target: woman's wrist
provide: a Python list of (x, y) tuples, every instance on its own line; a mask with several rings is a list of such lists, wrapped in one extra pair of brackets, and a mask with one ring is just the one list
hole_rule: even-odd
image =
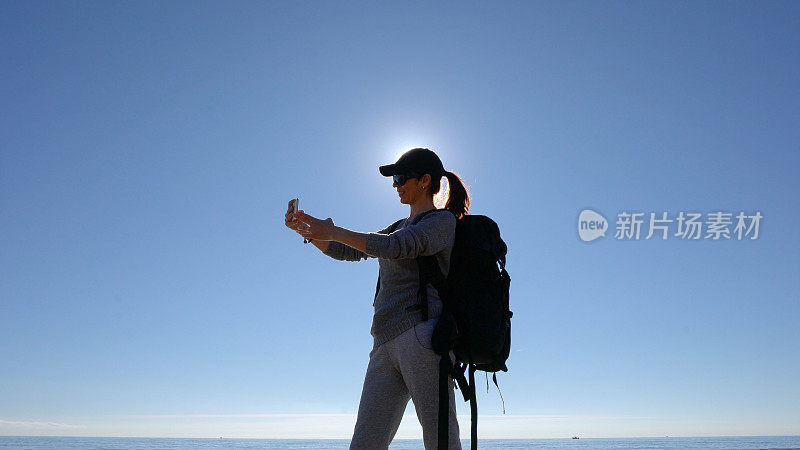
[[(324, 240), (327, 241), (340, 241), (342, 234), (341, 236), (341, 231), (343, 231), (343, 228), (337, 226), (333, 226), (331, 233), (330, 239)], [(315, 241), (311, 238), (304, 238), (304, 243), (311, 243), (309, 242)], [(320, 242), (319, 240), (316, 241)]]

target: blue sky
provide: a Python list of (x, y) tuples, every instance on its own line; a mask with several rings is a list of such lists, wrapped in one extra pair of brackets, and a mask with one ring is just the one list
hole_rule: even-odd
[[(368, 359), (376, 261), (350, 263), (330, 260), (283, 226), (286, 201), (298, 195), (306, 212), (356, 231), (376, 231), (409, 212), (377, 169), (413, 146), (431, 147), (469, 185), (473, 213), (493, 217), (508, 245), (513, 336), (509, 372), (498, 375), (507, 413), (495, 388), (479, 390), (480, 437), (588, 437), (800, 434), (800, 303), (797, 177), (800, 164), (800, 4), (789, 2), (471, 2), (394, 4), (311, 2), (3, 2), (0, 6), (0, 209), (0, 434), (237, 437), (350, 437)], [(614, 221), (620, 211), (762, 213), (757, 240), (615, 240), (612, 233), (588, 244), (578, 239), (576, 217), (587, 207)], [(422, 437), (411, 402), (397, 437)], [(458, 403), (463, 438), (468, 437), (468, 404)]]

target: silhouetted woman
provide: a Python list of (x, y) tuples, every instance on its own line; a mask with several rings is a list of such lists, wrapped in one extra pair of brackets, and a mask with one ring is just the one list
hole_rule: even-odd
[[(432, 350), (431, 335), (442, 310), (442, 303), (436, 289), (427, 285), (428, 320), (424, 320), (418, 299), (419, 277), (416, 257), (434, 254), (445, 277), (448, 272), (457, 219), (468, 213), (469, 197), (462, 180), (455, 174), (445, 170), (439, 157), (430, 149), (416, 148), (406, 152), (393, 164), (381, 166), (379, 170), (383, 176), (391, 176), (401, 203), (410, 205), (410, 215), (395, 225), (395, 230), (390, 233), (391, 226), (373, 233), (360, 233), (336, 226), (332, 219), (320, 220), (300, 211), (293, 217), (290, 207), (286, 214), (286, 225), (296, 231), (327, 255), (337, 260), (358, 261), (378, 257), (380, 282), (373, 304), (374, 310), (371, 331), (373, 342), (359, 406), (358, 414), (350, 449), (387, 449), (399, 426), (410, 397), (422, 426), (425, 449), (436, 449), (438, 437), (438, 381), (440, 356)], [(448, 378), (449, 424), (448, 445), (450, 449), (461, 449), (452, 378)], [(425, 215), (416, 223), (411, 224), (420, 214), (436, 208), (432, 199), (440, 190), (443, 175), (448, 179), (448, 191), (445, 208)], [(456, 356), (450, 351), (451, 362)]]

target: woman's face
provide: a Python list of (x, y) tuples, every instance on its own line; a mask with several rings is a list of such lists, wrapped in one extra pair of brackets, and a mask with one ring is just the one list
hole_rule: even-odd
[[(419, 178), (409, 178), (402, 186), (393, 182), (393, 187), (397, 189), (398, 195), (402, 204), (414, 204), (420, 197), (424, 195), (430, 185), (430, 175), (426, 174)], [(424, 186), (426, 190), (420, 189), (420, 186)]]

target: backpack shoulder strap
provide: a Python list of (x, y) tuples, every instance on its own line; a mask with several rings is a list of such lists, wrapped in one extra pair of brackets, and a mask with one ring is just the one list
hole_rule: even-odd
[[(418, 297), (424, 297), (420, 298), (420, 308), (422, 308), (423, 320), (427, 320), (427, 293), (420, 287), (420, 293), (418, 293)], [(443, 210), (435, 208), (430, 210), (422, 212), (413, 218), (409, 225), (414, 225), (420, 221), (428, 214)], [(399, 219), (391, 225), (388, 230), (389, 234), (395, 231), (399, 225), (404, 219)], [(376, 300), (380, 287), (380, 273), (378, 279), (376, 286), (375, 298)], [(440, 269), (438, 276), (434, 275), (436, 281), (442, 278)], [(421, 276), (424, 276), (421, 271), (420, 272)], [(424, 307), (422, 303), (424, 298)], [(438, 269), (438, 264), (436, 268)]]
[[(389, 234), (395, 231), (399, 225), (404, 219), (399, 219), (392, 224), (389, 226), (388, 231)], [(380, 272), (379, 275), (377, 282), (374, 300), (374, 302), (377, 297), (378, 293), (380, 289)], [(373, 305), (374, 307), (374, 303), (373, 301)]]
[(404, 219), (399, 219), (392, 224), (390, 226), (388, 230), (387, 234), (390, 234), (395, 231), (401, 222), (406, 219), (402, 218)]
[[(430, 283), (436, 288), (442, 300), (444, 300), (445, 290), (445, 284), (446, 280), (442, 272), (435, 255), (429, 255), (425, 256), (418, 256), (417, 260), (420, 274), (420, 280), (425, 282), (425, 284)], [(420, 214), (419, 219), (431, 212), (438, 211), (450, 211), (446, 209), (433, 209)], [(427, 297), (426, 292), (419, 294), (426, 297)]]
[[(411, 307), (420, 309), (422, 321), (428, 321), (428, 308), (427, 285), (432, 283), (436, 289), (442, 294), (443, 283), (439, 284), (443, 279), (440, 268), (438, 266), (435, 255), (429, 255), (427, 256), (419, 256), (416, 258), (418, 267), (419, 283), (417, 298), (418, 304)], [(426, 215), (443, 210), (435, 208), (418, 214), (409, 225), (415, 224), (422, 220)]]

